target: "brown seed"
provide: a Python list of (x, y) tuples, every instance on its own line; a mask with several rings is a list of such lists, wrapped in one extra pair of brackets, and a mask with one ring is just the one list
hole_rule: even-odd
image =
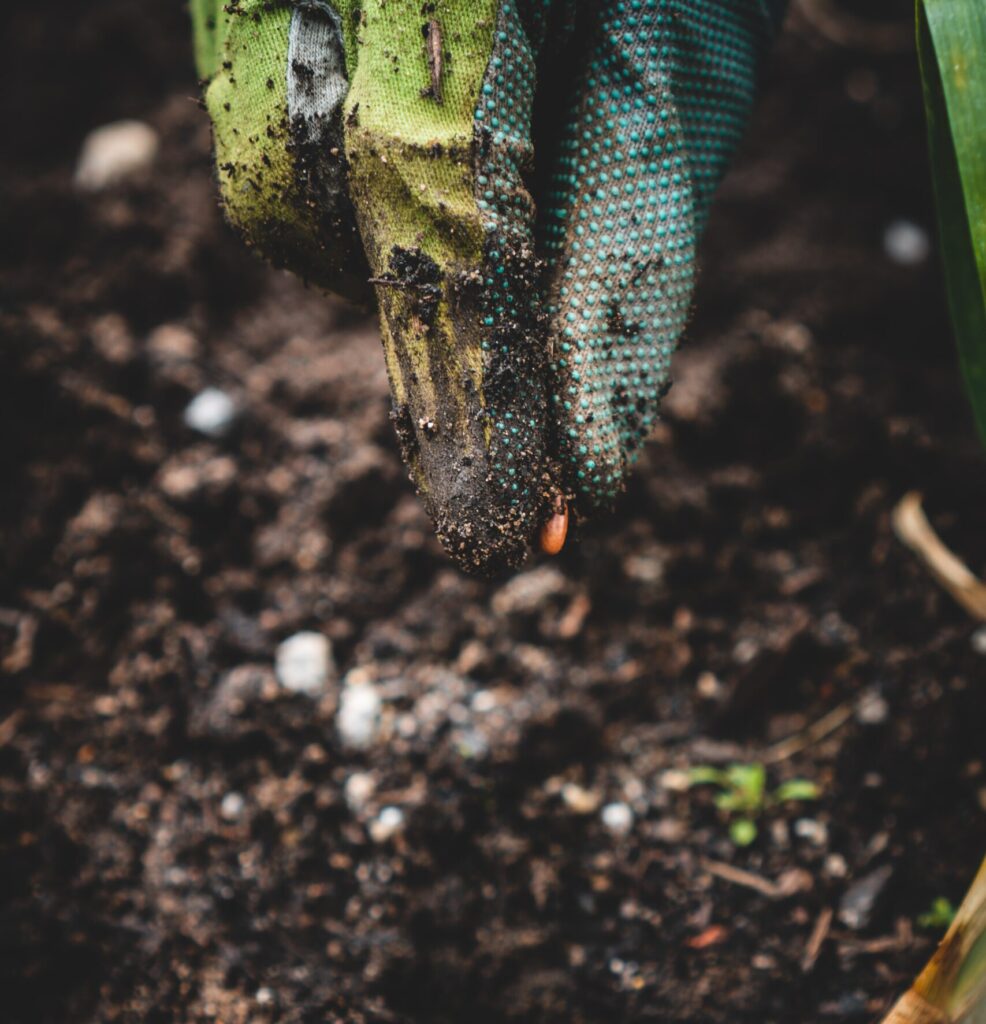
[(556, 499), (553, 514), (541, 528), (540, 539), (541, 550), (548, 555), (557, 555), (564, 547), (568, 529), (568, 506), (562, 497)]

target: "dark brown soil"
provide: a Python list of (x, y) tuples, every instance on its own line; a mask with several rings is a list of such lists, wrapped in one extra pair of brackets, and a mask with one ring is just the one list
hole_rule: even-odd
[[(591, 523), (557, 561), (491, 584), (465, 579), (444, 558), (399, 461), (375, 326), (251, 259), (222, 225), (210, 176), (208, 124), (197, 106), (183, 11), (171, 2), (14, 0), (5, 7), (0, 104), (6, 141), (0, 156), (0, 432), (0, 980), (6, 1022), (519, 1021), (871, 1021), (929, 955), (937, 935), (915, 923), (937, 895), (958, 901), (986, 846), (983, 658), (972, 624), (892, 536), (888, 513), (906, 489), (924, 490), (933, 523), (977, 572), (986, 567), (986, 475), (958, 378), (935, 259), (904, 269), (883, 255), (882, 230), (898, 216), (933, 225), (914, 55), (834, 44), (795, 13), (774, 62), (752, 134), (713, 218), (692, 340), (681, 354), (664, 424), (614, 515)], [(337, 678), (320, 701), (282, 691), (271, 673), (276, 644), (302, 628), (331, 636), (339, 678), (354, 668), (380, 688), (386, 734), (366, 753), (343, 750), (336, 730)], [(822, 787), (818, 803), (768, 808), (753, 846), (737, 852), (708, 789), (680, 791), (681, 773), (696, 764), (768, 760), (770, 786), (798, 775)], [(70, 174), (87, 130), (125, 115), (148, 119), (164, 137), (154, 174), (94, 198), (74, 193)], [(226, 441), (208, 442), (183, 426), (183, 408), (206, 385), (226, 388), (243, 410)], [(594, 798), (630, 804), (635, 824), (623, 839), (605, 829)], [(867, 921), (837, 913), (860, 880), (882, 883)], [(368, 828), (387, 804), (404, 810), (404, 831), (375, 842)], [(376, 791), (362, 807), (347, 805), (343, 786), (355, 771), (370, 773)], [(828, 715), (836, 728), (814, 743), (774, 746)], [(713, 861), (755, 873), (759, 889), (725, 879)], [(825, 911), (837, 911), (815, 957), (805, 955)]]

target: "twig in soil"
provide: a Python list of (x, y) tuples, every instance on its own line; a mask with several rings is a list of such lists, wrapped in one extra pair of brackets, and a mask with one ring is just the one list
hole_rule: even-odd
[(751, 889), (771, 899), (782, 899), (811, 888), (813, 884), (811, 875), (800, 869), (785, 871), (778, 880), (774, 881), (753, 872), (736, 867), (728, 863), (702, 858), (701, 867), (712, 875), (730, 883)]
[(780, 885), (762, 876), (746, 870), (735, 867), (727, 863), (702, 859), (701, 866), (712, 875), (734, 884), (751, 889), (773, 900), (783, 894)]
[(840, 705), (809, 726), (806, 730), (779, 742), (767, 750), (762, 760), (768, 764), (775, 764), (786, 759), (816, 743), (841, 727), (852, 717), (853, 709), (850, 701)]
[(803, 16), (823, 37), (840, 46), (873, 54), (891, 54), (909, 52), (915, 48), (913, 18), (904, 18), (888, 24), (880, 24), (852, 14), (830, 0), (797, 0), (796, 7)]
[(8, 615), (5, 609), (0, 609), (0, 625), (12, 624), (16, 623), (16, 635), (10, 650), (0, 660), (0, 669), (12, 675), (22, 671), (31, 665), (33, 659), (34, 643), (39, 624), (36, 616), (30, 614), (14, 612)]
[(817, 960), (824, 942), (828, 936), (833, 918), (833, 909), (828, 907), (821, 911), (817, 919), (806, 944), (801, 963), (801, 971), (806, 974), (811, 972)]
[(895, 934), (864, 939), (842, 932), (833, 933), (833, 938), (837, 941), (840, 955), (844, 956), (867, 955), (880, 955), (909, 948), (914, 942), (913, 932), (908, 921), (902, 918), (897, 921)]
[(22, 709), (18, 709), (13, 712), (5, 719), (0, 724), (0, 748), (4, 747), (15, 737), (24, 713)]
[(899, 539), (919, 556), (938, 583), (970, 614), (986, 622), (986, 584), (979, 580), (959, 558), (944, 545), (929, 523), (921, 505), (921, 494), (909, 491), (899, 502), (892, 513), (892, 526)]

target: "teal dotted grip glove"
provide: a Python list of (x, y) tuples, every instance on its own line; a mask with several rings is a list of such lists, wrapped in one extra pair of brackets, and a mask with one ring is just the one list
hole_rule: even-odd
[(670, 359), (688, 320), (695, 278), (697, 247), (713, 193), (742, 134), (753, 101), (758, 69), (779, 20), (782, 5), (746, 0), (623, 0), (599, 6), (586, 27), (580, 78), (574, 89), (541, 218), (541, 247), (548, 261), (552, 413), (565, 484), (584, 512), (611, 501), (621, 489), (628, 465), (657, 418), (660, 399), (670, 385)]

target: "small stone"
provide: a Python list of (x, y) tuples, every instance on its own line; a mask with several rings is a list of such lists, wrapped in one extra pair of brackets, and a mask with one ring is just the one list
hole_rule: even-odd
[(479, 760), (485, 757), (489, 752), (489, 742), (483, 734), (474, 729), (457, 730), (454, 736), (455, 746), (460, 756), (467, 760)]
[(675, 792), (687, 792), (691, 787), (691, 777), (688, 772), (678, 769), (669, 769), (662, 772), (660, 778), (660, 783), (663, 788)]
[(840, 902), (838, 916), (841, 922), (854, 930), (865, 928), (870, 920), (874, 909), (892, 874), (892, 867), (887, 864), (869, 873), (852, 884), (844, 894)]
[(770, 832), (773, 843), (780, 849), (787, 849), (790, 845), (790, 836), (788, 824), (784, 819), (774, 819), (770, 825)]
[(146, 347), (151, 357), (160, 362), (186, 362), (194, 360), (199, 353), (199, 343), (194, 333), (187, 328), (177, 324), (164, 324), (154, 329), (147, 338)]
[(90, 132), (83, 142), (75, 173), (75, 183), (78, 188), (87, 191), (99, 191), (120, 183), (151, 167), (157, 155), (159, 144), (157, 133), (147, 124), (134, 120), (125, 120), (105, 125)]
[(667, 844), (676, 845), (682, 842), (688, 834), (687, 824), (679, 818), (664, 817), (655, 822), (651, 830), (654, 839)]
[(228, 792), (223, 798), (221, 803), (220, 812), (223, 818), (229, 821), (237, 820), (242, 814), (245, 807), (245, 801), (242, 795), (237, 792)]
[(796, 821), (793, 828), (795, 835), (810, 842), (819, 847), (824, 847), (828, 841), (828, 830), (825, 824), (814, 819), (808, 818), (801, 818)]
[(848, 875), (848, 865), (844, 856), (838, 853), (832, 853), (826, 856), (824, 863), (824, 869), (826, 874), (831, 878), (842, 879)]
[(346, 781), (344, 787), (344, 797), (347, 805), (352, 813), (357, 815), (363, 811), (375, 792), (376, 786), (376, 781), (373, 775), (367, 772), (354, 772)]
[(499, 704), (496, 694), (489, 690), (479, 690), (474, 695), (471, 701), (471, 706), (473, 711), (479, 714), (485, 714), (494, 710)]
[(237, 480), (237, 464), (233, 459), (224, 455), (204, 460), (194, 455), (179, 456), (165, 463), (159, 472), (158, 481), (162, 491), (170, 498), (176, 501), (186, 501), (206, 490), (212, 495), (219, 495)]
[(977, 654), (986, 656), (986, 626), (981, 626), (972, 633), (970, 640), (973, 651)]
[(379, 815), (369, 826), (369, 833), (372, 840), (378, 843), (385, 843), (403, 830), (405, 819), (404, 812), (400, 808), (393, 806), (387, 806), (382, 809)]
[(706, 700), (721, 700), (726, 694), (725, 688), (715, 674), (709, 671), (703, 671), (699, 676), (696, 682), (696, 691), (699, 697)]
[(359, 750), (366, 749), (373, 745), (379, 735), (381, 724), (381, 698), (375, 686), (370, 683), (347, 684), (343, 689), (336, 718), (336, 728), (342, 744), (346, 747)]
[(627, 804), (622, 802), (612, 802), (603, 807), (601, 813), (601, 819), (605, 828), (616, 836), (624, 836), (628, 834), (633, 826), (634, 818), (633, 812)]
[(231, 430), (236, 418), (236, 406), (231, 397), (218, 388), (211, 387), (203, 390), (189, 403), (184, 412), (184, 422), (190, 428), (208, 437), (216, 439), (224, 436)]
[(891, 223), (885, 230), (883, 242), (886, 255), (897, 264), (908, 266), (919, 265), (927, 259), (930, 251), (930, 242), (928, 234), (921, 226), (905, 219), (898, 219)]
[(760, 647), (754, 639), (750, 638), (741, 638), (735, 645), (733, 649), (733, 657), (736, 662), (741, 665), (745, 665), (751, 662), (757, 657), (760, 652)]
[(548, 600), (565, 592), (568, 587), (568, 582), (563, 574), (557, 569), (551, 566), (543, 566), (516, 576), (503, 586), (492, 598), (492, 608), (495, 614), (502, 616), (511, 614), (526, 615), (541, 612)]
[(877, 725), (885, 722), (889, 714), (889, 706), (885, 698), (879, 693), (874, 690), (863, 694), (858, 703), (855, 710), (855, 717), (859, 723), (867, 725)]
[(279, 682), (286, 690), (313, 698), (319, 697), (325, 692), (332, 667), (331, 645), (326, 637), (316, 632), (304, 631), (292, 636), (278, 646), (275, 659), (275, 671)]
[(628, 578), (642, 584), (650, 586), (658, 586), (663, 582), (668, 558), (667, 552), (661, 549), (655, 549), (649, 552), (638, 552), (628, 556), (623, 563), (623, 570)]
[(94, 349), (107, 361), (116, 365), (125, 365), (133, 359), (136, 351), (135, 343), (125, 320), (117, 314), (107, 314), (100, 317), (91, 325), (90, 332)]
[(600, 798), (599, 794), (573, 783), (565, 783), (561, 790), (561, 797), (566, 806), (576, 814), (585, 815), (594, 813), (600, 805)]
[(263, 1006), (269, 1006), (273, 1004), (274, 1000), (274, 993), (269, 987), (260, 987), (255, 994), (255, 999), (258, 1005)]

